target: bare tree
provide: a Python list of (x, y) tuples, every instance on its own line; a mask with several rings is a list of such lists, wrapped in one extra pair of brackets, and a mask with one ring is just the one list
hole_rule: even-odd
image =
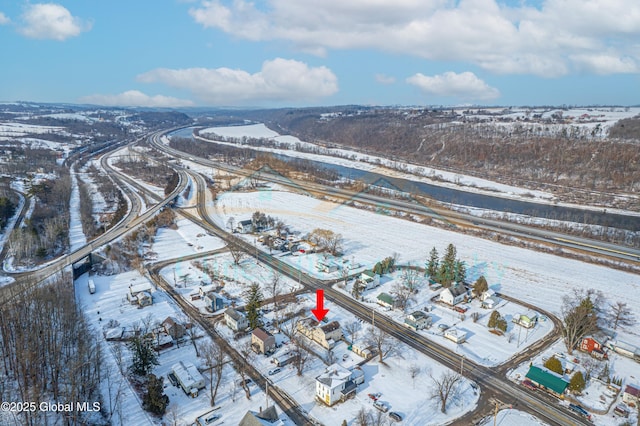
[(233, 259), (235, 265), (240, 265), (241, 262), (247, 255), (243, 248), (233, 238), (227, 241), (227, 247), (229, 250)]
[(255, 352), (252, 350), (250, 341), (246, 341), (239, 349), (240, 354), (242, 355), (242, 359), (234, 359), (234, 365), (236, 370), (240, 376), (240, 384), (244, 391), (246, 396), (247, 400), (251, 400), (251, 394), (248, 383), (248, 371), (250, 367), (253, 363)]
[(609, 323), (613, 323), (613, 329), (616, 330), (618, 325), (625, 326), (633, 326), (636, 322), (635, 317), (632, 310), (628, 306), (626, 302), (616, 301), (618, 302), (610, 304), (610, 310), (607, 316)]
[(436, 378), (432, 375), (430, 375), (434, 386), (431, 394), (431, 398), (439, 401), (441, 412), (446, 414), (447, 404), (450, 399), (456, 396), (459, 389), (459, 384), (462, 378), (460, 375), (452, 371), (446, 371), (438, 378)]
[(416, 377), (420, 374), (422, 370), (420, 366), (416, 364), (411, 364), (409, 368), (409, 372), (412, 380), (413, 386), (414, 390), (415, 388), (415, 381)]
[(561, 310), (563, 319), (562, 334), (568, 353), (572, 354), (573, 350), (580, 341), (584, 335), (590, 334), (595, 332), (599, 329), (598, 322), (604, 298), (601, 293), (592, 289), (586, 290), (578, 289), (574, 289), (572, 294), (566, 295), (563, 299), (563, 304)]
[(403, 311), (405, 311), (408, 305), (415, 299), (415, 295), (411, 289), (405, 285), (403, 280), (403, 282), (395, 282), (392, 288), (391, 293), (394, 295), (396, 306)]
[(310, 358), (311, 354), (305, 340), (305, 337), (300, 335), (296, 333), (291, 340), (294, 346), (295, 356), (294, 364), (296, 369), (297, 375), (301, 377), (307, 363)]
[(394, 349), (394, 343), (392, 340), (391, 336), (384, 331), (378, 328), (370, 327), (369, 330), (369, 343), (375, 347), (377, 351), (378, 355), (379, 362), (383, 362), (384, 358), (391, 354)]
[(205, 360), (205, 362), (210, 371), (209, 381), (210, 397), (210, 403), (212, 407), (214, 406), (222, 376), (224, 365), (227, 361), (227, 357), (224, 351), (217, 345), (212, 340), (203, 345), (201, 352)]
[(352, 343), (356, 341), (358, 332), (361, 328), (361, 324), (358, 320), (354, 320), (346, 324), (344, 328), (348, 335), (350, 336)]
[(363, 407), (358, 411), (356, 418), (355, 423), (358, 426), (371, 426), (373, 421), (371, 412)]
[(268, 284), (265, 289), (269, 297), (271, 297), (274, 308), (274, 311), (278, 311), (277, 298), (281, 293), (282, 291), (282, 275), (277, 271), (273, 270)]
[(404, 269), (401, 277), (401, 281), (406, 288), (412, 293), (416, 293), (419, 283), (420, 285), (420, 276), (417, 270), (413, 268), (409, 265), (408, 267)]
[(197, 358), (198, 357), (200, 356), (199, 349), (198, 345), (196, 341), (200, 336), (197, 330), (197, 326), (194, 324), (186, 324), (185, 322), (185, 331), (191, 342), (194, 347), (196, 354)]

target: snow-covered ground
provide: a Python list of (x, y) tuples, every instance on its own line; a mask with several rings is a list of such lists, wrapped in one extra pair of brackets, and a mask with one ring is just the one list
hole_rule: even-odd
[[(490, 366), (497, 366), (545, 336), (553, 330), (553, 323), (549, 321), (541, 321), (532, 329), (523, 328), (511, 322), (515, 314), (525, 314), (530, 317), (542, 317), (539, 313), (517, 304), (503, 299), (492, 309), (482, 309), (480, 301), (476, 299), (471, 302), (458, 305), (468, 309), (463, 315), (444, 304), (433, 303), (431, 299), (439, 294), (442, 290), (430, 290), (425, 281), (419, 285), (415, 300), (404, 312), (397, 309), (389, 311), (376, 303), (376, 297), (381, 293), (393, 294), (393, 287), (402, 282), (402, 272), (397, 272), (381, 277), (381, 286), (363, 292), (364, 303), (378, 315), (384, 315), (402, 324), (409, 313), (416, 310), (428, 309), (433, 323), (430, 329), (417, 331), (422, 335), (458, 354), (479, 364)], [(507, 332), (503, 335), (497, 335), (491, 332), (487, 325), (491, 313), (495, 308), (507, 322)], [(447, 338), (441, 326), (454, 329), (466, 334), (466, 343), (458, 344)], [(475, 312), (480, 316), (475, 323), (472, 316)], [(343, 291), (350, 295), (351, 284)], [(335, 285), (338, 290), (341, 286)]]
[(72, 188), (69, 209), (70, 213), (69, 234), (70, 251), (72, 252), (87, 244), (86, 236), (83, 231), (81, 220), (80, 205), (80, 199), (78, 183), (78, 177), (73, 166), (70, 169)]
[[(470, 382), (464, 378), (460, 383), (459, 392), (448, 404), (446, 414), (440, 413), (439, 402), (431, 397), (431, 392), (435, 388), (431, 377), (439, 379), (448, 369), (407, 346), (394, 340), (394, 350), (380, 363), (376, 357), (363, 364), (363, 358), (348, 350), (346, 342), (339, 342), (332, 351), (335, 361), (346, 368), (352, 368), (359, 364), (364, 374), (365, 382), (358, 386), (355, 397), (330, 407), (315, 401), (315, 378), (326, 371), (328, 351), (314, 342), (309, 342), (311, 348), (319, 356), (311, 356), (304, 369), (302, 376), (298, 376), (294, 367), (290, 365), (281, 368), (280, 372), (269, 376), (268, 371), (274, 368), (273, 359), (288, 352), (291, 345), (284, 334), (278, 333), (275, 340), (283, 345), (271, 356), (256, 355), (252, 360), (252, 364), (270, 378), (274, 384), (284, 389), (314, 418), (326, 425), (339, 425), (344, 419), (351, 425), (361, 409), (376, 413), (368, 394), (380, 393), (379, 401), (386, 405), (390, 410), (401, 414), (404, 424), (413, 425), (429, 425), (444, 424), (475, 408), (479, 395), (471, 386)], [(328, 321), (338, 321), (342, 325), (353, 321), (352, 315), (329, 301), (325, 307), (329, 309)], [(304, 308), (307, 313), (315, 306), (315, 295), (306, 293), (299, 299), (294, 309)], [(231, 341), (234, 335), (222, 322), (217, 329)], [(368, 332), (367, 326), (363, 324), (358, 332), (359, 339), (364, 339)], [(233, 342), (240, 347), (250, 341), (250, 337), (246, 336)], [(419, 370), (413, 379), (409, 369), (414, 366)]]
[(206, 233), (206, 231), (189, 220), (178, 215), (177, 222), (177, 229), (173, 229), (163, 228), (158, 230), (152, 249), (157, 255), (157, 260), (163, 260), (172, 259), (181, 256), (219, 249), (225, 246), (223, 241), (216, 237)]
[[(582, 352), (576, 350), (570, 356), (562, 342), (557, 342), (546, 350), (530, 360), (507, 373), (508, 378), (517, 383), (521, 383), (528, 371), (531, 362), (535, 366), (542, 367), (547, 359), (554, 357), (560, 360), (565, 370), (564, 379), (568, 381), (574, 373), (580, 371), (585, 376), (589, 373), (591, 377), (581, 395), (570, 396), (581, 406), (591, 413), (594, 423), (598, 425), (609, 426), (616, 426), (621, 424), (623, 420), (619, 416), (613, 415), (613, 408), (622, 401), (622, 394), (607, 388), (607, 382), (597, 379), (606, 364), (609, 366), (610, 376), (623, 379), (622, 391), (627, 384), (640, 384), (640, 367), (637, 362), (610, 351), (608, 361), (597, 360)], [(570, 399), (557, 402), (562, 405), (568, 406)], [(635, 424), (633, 413), (630, 417), (631, 424)], [(631, 414), (635, 411), (631, 409)]]
[[(237, 221), (250, 218), (254, 211), (260, 211), (279, 219), (303, 235), (317, 228), (330, 229), (344, 237), (344, 257), (369, 268), (382, 259), (397, 253), (401, 264), (424, 265), (431, 247), (436, 247), (441, 255), (450, 242), (456, 246), (459, 259), (466, 262), (468, 281), (475, 281), (480, 275), (484, 275), (492, 289), (559, 315), (563, 296), (571, 292), (572, 288), (592, 288), (602, 291), (611, 302), (624, 301), (640, 316), (640, 280), (637, 275), (574, 260), (506, 245), (367, 211), (283, 191), (263, 191), (221, 194), (216, 202), (207, 206), (210, 216), (223, 228), (231, 216)], [(318, 274), (315, 268), (315, 262), (306, 255), (298, 256), (286, 256), (281, 258), (297, 267), (301, 267), (308, 273)], [(629, 334), (625, 339), (640, 346), (640, 334)]]
[(496, 418), (492, 417), (479, 424), (481, 426), (547, 426), (547, 424), (527, 413), (512, 409), (506, 409), (498, 412), (498, 413)]

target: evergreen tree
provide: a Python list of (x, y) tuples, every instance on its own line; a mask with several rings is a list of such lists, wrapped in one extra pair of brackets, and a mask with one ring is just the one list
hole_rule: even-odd
[(559, 360), (554, 356), (553, 356), (547, 360), (544, 364), (544, 367), (551, 371), (555, 372), (559, 374), (563, 374), (563, 369), (561, 361)]
[(159, 365), (157, 352), (153, 349), (153, 337), (149, 334), (144, 335), (139, 335), (135, 336), (129, 341), (128, 346), (132, 353), (132, 362), (131, 369), (134, 374), (142, 376), (149, 374), (152, 370), (154, 365)]
[(571, 378), (568, 386), (570, 390), (576, 393), (580, 392), (584, 389), (586, 385), (584, 377), (582, 373), (583, 372), (577, 371)]
[(475, 295), (479, 297), (481, 294), (488, 290), (488, 284), (484, 276), (480, 276), (476, 281), (474, 285), (474, 291)]
[(454, 266), (454, 281), (457, 283), (464, 283), (466, 280), (466, 266), (464, 262), (459, 260), (456, 260)]
[(251, 285), (247, 293), (247, 302), (246, 307), (247, 317), (249, 324), (249, 329), (254, 329), (260, 325), (260, 314), (259, 310), (263, 300), (263, 296), (261, 292), (259, 284), (255, 282), (251, 284)]
[(501, 317), (500, 313), (496, 310), (494, 310), (491, 314), (488, 323), (488, 327), (491, 328), (496, 328), (498, 321)]
[(426, 271), (426, 275), (430, 278), (435, 280), (437, 276), (439, 266), (439, 262), (438, 257), (439, 259), (437, 248), (433, 247), (430, 253), (430, 257), (427, 266)]
[(147, 382), (147, 389), (143, 397), (143, 407), (145, 410), (160, 416), (164, 415), (169, 402), (168, 396), (164, 394), (163, 380), (162, 376), (158, 377), (152, 374), (149, 374)]
[(438, 280), (443, 286), (448, 287), (452, 284), (455, 278), (456, 250), (455, 246), (452, 243), (447, 246), (446, 252), (440, 264), (438, 276)]

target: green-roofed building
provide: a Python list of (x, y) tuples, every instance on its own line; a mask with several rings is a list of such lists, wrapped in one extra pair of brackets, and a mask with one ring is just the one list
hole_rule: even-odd
[(556, 373), (550, 371), (546, 369), (535, 366), (531, 366), (528, 373), (526, 374), (526, 378), (537, 385), (541, 388), (546, 390), (549, 392), (558, 396), (562, 396), (569, 384), (563, 377)]
[(387, 293), (382, 292), (384, 293), (380, 293), (377, 297), (377, 303), (382, 306), (389, 308), (394, 308), (395, 304), (395, 301), (393, 297)]

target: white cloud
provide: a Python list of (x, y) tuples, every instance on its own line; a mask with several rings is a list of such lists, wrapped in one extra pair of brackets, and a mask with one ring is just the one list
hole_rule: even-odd
[(204, 101), (211, 104), (229, 105), (246, 104), (266, 101), (270, 102), (310, 100), (332, 95), (338, 91), (337, 79), (331, 70), (323, 66), (311, 68), (306, 64), (298, 61), (277, 58), (263, 63), (261, 71), (253, 74), (243, 70), (225, 68), (209, 69), (204, 68), (170, 69), (161, 68), (153, 70), (138, 76), (139, 81), (147, 83), (163, 83), (175, 88), (186, 89)]
[(471, 72), (464, 72), (460, 73), (450, 72), (446, 72), (440, 75), (428, 76), (418, 73), (406, 79), (407, 83), (414, 85), (427, 94), (446, 97), (454, 97), (466, 100), (489, 100), (497, 98), (501, 95), (498, 90), (490, 86)]
[[(496, 73), (523, 73), (554, 77), (585, 69), (584, 62), (598, 62), (603, 50), (624, 64), (628, 58), (640, 62), (637, 41), (640, 36), (640, 2), (633, 0), (543, 0), (538, 8), (523, 2), (518, 6), (508, 6), (497, 0), (399, 0), (392, 2), (385, 0), (267, 0), (259, 3), (246, 0), (202, 0), (188, 11), (195, 21), (207, 28), (214, 28), (247, 40), (286, 40), (302, 51), (322, 55), (329, 49), (372, 48), (435, 60), (459, 61), (475, 64)], [(609, 73), (626, 72), (627, 65), (599, 68)]]
[(64, 7), (58, 4), (52, 3), (40, 3), (36, 4), (28, 4), (22, 16), (23, 26), (18, 30), (27, 37), (38, 39), (50, 39), (62, 41), (68, 38), (78, 36), (82, 31), (87, 31), (91, 28), (91, 24), (71, 15), (71, 13)]
[(97, 94), (84, 97), (79, 100), (84, 103), (108, 106), (128, 106), (151, 107), (181, 107), (194, 105), (193, 101), (160, 95), (150, 96), (136, 90), (131, 90), (119, 94), (111, 95), (107, 95)]
[(10, 19), (2, 12), (0, 12), (0, 25), (4, 25), (9, 23), (10, 21)]
[(390, 76), (383, 74), (376, 74), (375, 77), (376, 81), (379, 83), (387, 85), (395, 83), (396, 80), (395, 77)]

